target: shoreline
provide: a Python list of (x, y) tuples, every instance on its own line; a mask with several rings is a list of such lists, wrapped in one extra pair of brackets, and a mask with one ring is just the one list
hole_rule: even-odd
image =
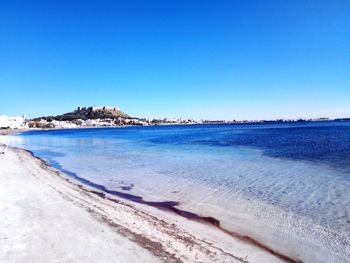
[[(179, 208), (180, 202), (176, 201), (149, 201), (145, 200), (142, 196), (121, 192), (122, 191), (111, 190), (102, 185), (94, 183), (86, 179), (80, 177), (76, 174), (59, 167), (57, 170), (65, 174), (84, 185), (91, 187), (96, 190), (88, 190), (92, 193), (96, 194), (102, 198), (106, 198), (115, 203), (114, 197), (116, 197), (136, 203), (140, 204), (145, 205), (176, 214), (189, 220), (195, 221), (201, 223), (208, 224), (229, 235), (244, 242), (248, 243), (269, 253), (279, 258), (285, 262), (294, 263), (301, 263), (302, 261), (288, 256), (281, 253), (273, 249), (259, 241), (249, 236), (240, 234), (229, 230), (221, 226), (220, 222), (217, 218), (210, 216), (204, 216), (200, 215), (188, 210), (184, 210)], [(34, 155), (34, 153), (28, 150), (21, 149), (28, 152), (34, 158), (36, 158), (45, 163), (48, 167), (52, 167), (48, 162)], [(109, 194), (113, 196), (113, 198), (107, 197), (106, 194)]]
[[(176, 203), (163, 203), (149, 204), (141, 198), (147, 205), (140, 202), (133, 202), (117, 195), (113, 195), (113, 191), (98, 191), (90, 186), (66, 176), (49, 165), (43, 160), (34, 156), (30, 151), (9, 147), (10, 153), (18, 156), (23, 159), (21, 165), (28, 166), (39, 166), (41, 170), (45, 171), (46, 175), (37, 179), (44, 180), (61, 195), (66, 196), (69, 191), (69, 196), (74, 196), (73, 201), (83, 207), (95, 218), (109, 225), (114, 232), (124, 233), (121, 236), (126, 236), (141, 247), (146, 248), (154, 255), (159, 258), (166, 258), (166, 262), (186, 262), (200, 258), (205, 262), (214, 260), (221, 262), (301, 262), (295, 259), (279, 254), (268, 247), (249, 237), (230, 232), (220, 228), (219, 222), (214, 219), (199, 216), (176, 208)], [(127, 214), (122, 216), (116, 213), (116, 207), (129, 210)], [(133, 227), (136, 222), (143, 231), (136, 234)], [(149, 228), (149, 224), (163, 226), (154, 233), (154, 227)], [(123, 228), (119, 227), (121, 217), (126, 217)], [(164, 248), (164, 244), (171, 242), (172, 246)], [(106, 213), (100, 210), (104, 211), (111, 209), (113, 210)], [(130, 221), (135, 221), (131, 226)], [(191, 216), (195, 217), (189, 220)], [(149, 223), (144, 225), (145, 221)]]
[(0, 136), (13, 135), (17, 134), (17, 133), (30, 131), (29, 127), (28, 129), (0, 129)]
[(165, 126), (163, 127), (172, 126), (189, 126), (212, 125), (248, 125), (253, 124), (251, 125), (258, 124), (277, 124), (275, 123), (281, 124), (306, 123), (310, 123), (341, 122), (345, 122), (349, 121), (350, 123), (350, 118), (345, 118), (343, 119), (317, 120), (292, 121), (284, 121), (282, 122), (274, 120), (268, 121), (269, 120), (263, 121), (239, 122), (228, 122), (220, 123), (222, 122), (204, 123), (186, 123), (188, 124), (180, 123), (168, 123), (153, 125), (133, 125), (111, 126), (81, 126), (68, 128), (68, 127), (43, 128), (23, 128), (17, 129), (19, 128), (13, 129), (10, 128), (6, 129), (0, 129), (0, 135), (13, 135), (18, 133), (34, 131), (39, 131), (62, 130), (86, 129), (88, 129), (120, 128), (139, 127), (160, 127)]

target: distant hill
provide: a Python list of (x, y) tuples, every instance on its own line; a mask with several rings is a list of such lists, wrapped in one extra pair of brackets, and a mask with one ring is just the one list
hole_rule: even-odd
[(66, 113), (61, 115), (53, 116), (49, 116), (41, 117), (33, 119), (34, 120), (38, 120), (42, 119), (49, 120), (66, 121), (70, 121), (78, 119), (86, 120), (89, 119), (104, 119), (108, 118), (112, 119), (120, 117), (126, 118), (129, 117), (128, 115), (117, 108), (113, 107), (78, 107), (75, 111)]

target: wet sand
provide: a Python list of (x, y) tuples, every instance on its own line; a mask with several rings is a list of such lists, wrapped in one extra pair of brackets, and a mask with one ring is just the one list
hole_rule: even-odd
[(0, 135), (9, 135), (16, 134), (16, 133), (28, 131), (30, 129), (26, 129), (22, 128), (24, 129), (0, 129)]
[(62, 174), (28, 152), (20, 149), (9, 148), (5, 155), (0, 156), (0, 214), (2, 218), (0, 225), (0, 262), (51, 262), (55, 261), (66, 262), (76, 261), (91, 262), (280, 262), (299, 262), (295, 259), (284, 256), (251, 238), (226, 231), (220, 227), (220, 222), (214, 218), (210, 218), (179, 209), (176, 202), (147, 202), (141, 197), (97, 187), (75, 177), (75, 180)]

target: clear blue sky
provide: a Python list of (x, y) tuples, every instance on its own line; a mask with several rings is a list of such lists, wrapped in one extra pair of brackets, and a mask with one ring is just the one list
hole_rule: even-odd
[(222, 1), (148, 0), (140, 1), (66, 0), (54, 1), (0, 0), (0, 113), (11, 115), (24, 114), (31, 117), (68, 112), (80, 105), (116, 105), (131, 115), (141, 117), (188, 117), (210, 119), (257, 119), (329, 116), (350, 116), (350, 1), (322, 0), (265, 1), (233, 0)]

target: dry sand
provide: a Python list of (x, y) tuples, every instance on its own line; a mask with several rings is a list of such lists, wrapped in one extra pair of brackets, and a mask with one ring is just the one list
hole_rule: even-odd
[(267, 251), (226, 233), (211, 225), (186, 219), (173, 213), (148, 206), (136, 203), (98, 192), (67, 177), (49, 166), (43, 161), (34, 157), (27, 151), (8, 147), (6, 154), (0, 156), (0, 262), (260, 262), (282, 262), (286, 261)]

